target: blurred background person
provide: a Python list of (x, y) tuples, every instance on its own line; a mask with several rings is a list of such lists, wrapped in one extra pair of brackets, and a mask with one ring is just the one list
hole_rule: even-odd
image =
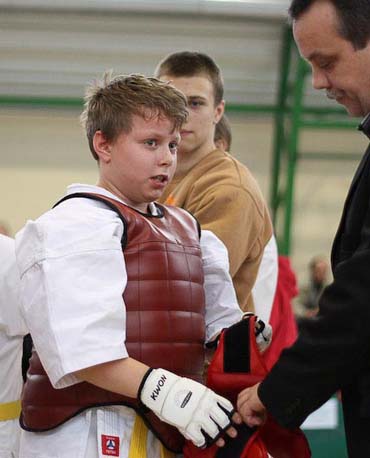
[(26, 327), (20, 312), (18, 291), (19, 287), (19, 276), (15, 261), (14, 240), (4, 235), (0, 235), (0, 350), (0, 458), (13, 458), (18, 457), (20, 430), (19, 422), (20, 406), (20, 397), (22, 388), (21, 361), (22, 355), (23, 337), (27, 332)]
[(230, 152), (231, 148), (232, 139), (232, 135), (230, 123), (226, 115), (224, 113), (220, 121), (216, 125), (214, 139), (215, 146), (222, 151)]
[(317, 255), (311, 259), (308, 265), (309, 274), (308, 283), (300, 288), (300, 292), (296, 306), (296, 312), (298, 316), (298, 320), (302, 317), (310, 317), (314, 316), (318, 313), (319, 305), (319, 299), (325, 287), (329, 283), (330, 269), (328, 261), (326, 257), (322, 255)]
[(1, 221), (0, 219), (0, 234), (7, 236), (10, 236), (10, 229), (8, 224), (5, 221)]

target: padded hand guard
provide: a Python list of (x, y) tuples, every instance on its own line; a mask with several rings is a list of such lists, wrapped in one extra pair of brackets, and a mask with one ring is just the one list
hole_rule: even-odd
[(234, 411), (232, 404), (226, 399), (216, 394), (205, 386), (188, 378), (180, 377), (168, 371), (161, 369), (150, 369), (144, 379), (139, 394), (141, 401), (163, 421), (178, 428), (181, 433), (198, 447), (203, 447), (214, 443), (218, 438), (231, 424), (231, 417)]

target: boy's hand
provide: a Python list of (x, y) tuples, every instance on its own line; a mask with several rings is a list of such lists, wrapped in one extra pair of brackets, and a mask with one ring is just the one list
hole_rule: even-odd
[(237, 403), (237, 407), (238, 411), (242, 417), (243, 421), (250, 427), (260, 426), (265, 422), (266, 418), (266, 409), (260, 400), (257, 393), (258, 388), (259, 384), (253, 386), (245, 389), (239, 393)]
[[(227, 430), (230, 436), (236, 436), (234, 428), (230, 429), (234, 408), (228, 400), (216, 394), (205, 386), (188, 378), (180, 377), (168, 371), (161, 369), (151, 369), (144, 378), (138, 393), (140, 400), (162, 420), (178, 428), (181, 433), (199, 447), (204, 447), (214, 442)], [(223, 446), (223, 440), (219, 439), (217, 445)]]

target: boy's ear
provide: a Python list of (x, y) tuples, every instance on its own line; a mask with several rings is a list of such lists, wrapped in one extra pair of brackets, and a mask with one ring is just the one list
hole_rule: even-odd
[(94, 149), (99, 159), (99, 162), (108, 163), (110, 162), (111, 158), (111, 144), (106, 138), (102, 131), (99, 130), (95, 132), (93, 139), (93, 143)]
[(225, 100), (222, 100), (215, 108), (215, 116), (214, 123), (216, 124), (219, 122), (223, 115), (225, 110)]

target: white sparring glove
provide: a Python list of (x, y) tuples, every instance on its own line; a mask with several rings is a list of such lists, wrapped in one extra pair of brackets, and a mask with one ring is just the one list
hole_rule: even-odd
[(203, 447), (211, 444), (232, 424), (230, 419), (234, 412), (233, 405), (226, 399), (218, 395), (205, 386), (188, 378), (178, 376), (173, 373), (163, 369), (150, 369), (145, 376), (138, 393), (139, 399), (163, 421), (176, 427), (184, 437), (190, 440), (198, 447)]
[(256, 319), (255, 326), (255, 330), (256, 342), (259, 350), (262, 354), (270, 345), (272, 340), (272, 326), (267, 323), (266, 325), (265, 322), (261, 320), (257, 317)]
[[(256, 316), (255, 327), (254, 332), (256, 339), (257, 346), (261, 354), (270, 346), (272, 339), (272, 335), (273, 333), (271, 325), (267, 323), (267, 324)], [(243, 315), (243, 320), (254, 315), (252, 312), (245, 312)]]

